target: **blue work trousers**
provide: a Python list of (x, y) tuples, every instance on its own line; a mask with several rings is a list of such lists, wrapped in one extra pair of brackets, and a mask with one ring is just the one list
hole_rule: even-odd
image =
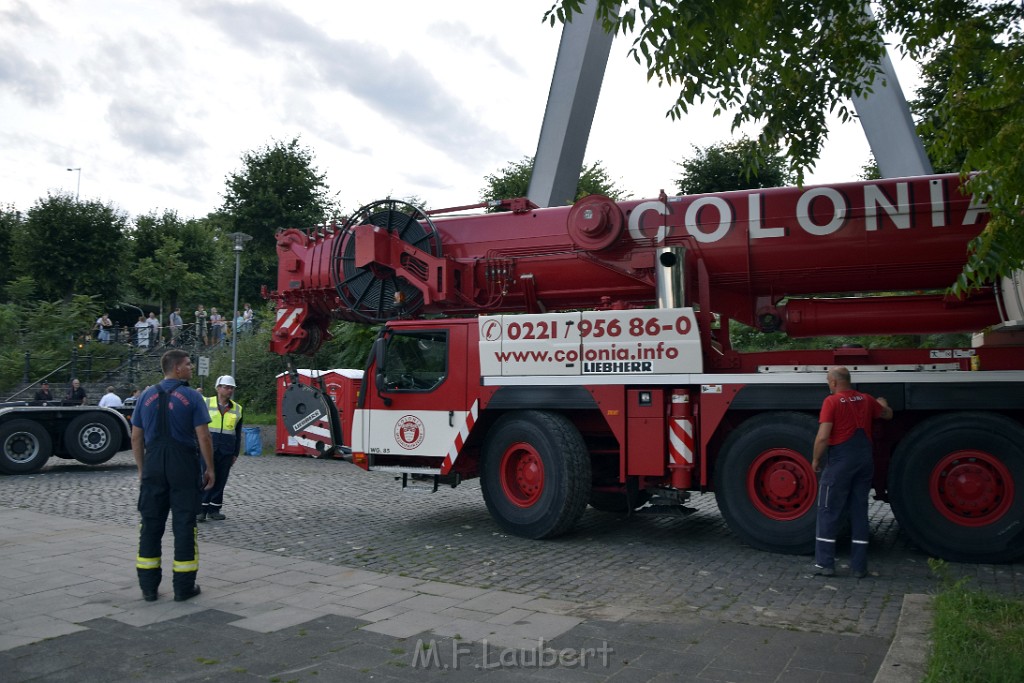
[(867, 571), (867, 554), (869, 534), (868, 501), (874, 470), (871, 442), (863, 430), (858, 430), (850, 439), (840, 444), (829, 447), (826, 464), (819, 478), (815, 559), (818, 566), (826, 568), (835, 568), (836, 540), (841, 529), (844, 515), (849, 513), (852, 542), (850, 561), (851, 571), (855, 573)]
[(170, 438), (163, 438), (147, 445), (143, 466), (138, 508), (141, 515), (140, 536), (137, 569), (140, 586), (144, 592), (155, 591), (161, 582), (161, 540), (165, 530), (168, 512), (172, 514), (172, 527), (174, 538), (173, 586), (176, 594), (188, 592), (195, 583), (198, 566), (198, 557), (196, 516), (200, 502), (201, 481), (199, 459), (196, 448), (179, 443)]
[[(214, 461), (215, 483), (211, 489), (203, 492), (201, 513), (219, 512), (223, 504), (223, 495), (230, 471), (235, 459), (235, 451), (225, 452), (214, 447)], [(201, 467), (205, 472), (205, 461)]]

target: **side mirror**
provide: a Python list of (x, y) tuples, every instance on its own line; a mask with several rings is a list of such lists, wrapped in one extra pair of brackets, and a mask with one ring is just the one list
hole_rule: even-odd
[(378, 394), (385, 406), (390, 406), (393, 401), (389, 398), (382, 395), (386, 388), (385, 383), (385, 376), (386, 368), (384, 367), (385, 353), (385, 339), (379, 336), (373, 343), (371, 354), (374, 360), (374, 374), (375, 386)]

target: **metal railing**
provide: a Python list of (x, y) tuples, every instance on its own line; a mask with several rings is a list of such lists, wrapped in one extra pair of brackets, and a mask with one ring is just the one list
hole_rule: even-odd
[[(143, 336), (141, 327), (115, 326), (110, 330), (109, 342), (97, 338), (97, 331), (77, 337), (76, 345), (71, 350), (68, 360), (33, 379), (31, 351), (25, 351), (22, 387), (4, 400), (26, 400), (44, 381), (54, 384), (69, 384), (74, 377), (85, 383), (100, 382), (110, 383), (114, 377), (121, 377), (130, 385), (135, 385), (144, 373), (159, 372), (159, 355), (171, 348), (180, 348), (195, 356), (206, 350), (229, 346), (234, 325), (226, 320), (223, 334), (215, 337), (207, 323), (205, 339), (197, 322), (186, 324), (176, 331), (170, 326), (158, 326), (155, 335), (148, 325)], [(126, 356), (95, 353), (106, 346), (130, 346), (133, 351)], [(259, 325), (253, 320), (246, 326), (238, 325), (241, 336), (254, 333)], [(107, 361), (117, 361), (109, 366)]]

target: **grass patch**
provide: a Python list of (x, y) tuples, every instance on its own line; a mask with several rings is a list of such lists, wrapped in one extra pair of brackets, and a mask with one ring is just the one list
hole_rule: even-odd
[(930, 560), (931, 568), (943, 581), (943, 588), (934, 601), (933, 649), (928, 665), (925, 683), (945, 683), (952, 680), (962, 683), (1024, 682), (1024, 601), (994, 595), (967, 587), (967, 579), (951, 580), (945, 562)]
[(266, 413), (252, 412), (244, 411), (244, 421), (246, 425), (253, 426), (271, 426), (276, 425), (277, 417), (275, 413)]

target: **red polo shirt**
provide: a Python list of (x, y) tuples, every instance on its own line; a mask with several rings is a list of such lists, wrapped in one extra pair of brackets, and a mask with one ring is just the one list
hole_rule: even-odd
[(830, 446), (841, 444), (850, 439), (858, 429), (863, 429), (870, 441), (872, 434), (871, 421), (880, 417), (884, 409), (873, 396), (852, 390), (834, 393), (825, 399), (820, 414), (819, 423), (832, 423), (833, 427), (828, 442)]

